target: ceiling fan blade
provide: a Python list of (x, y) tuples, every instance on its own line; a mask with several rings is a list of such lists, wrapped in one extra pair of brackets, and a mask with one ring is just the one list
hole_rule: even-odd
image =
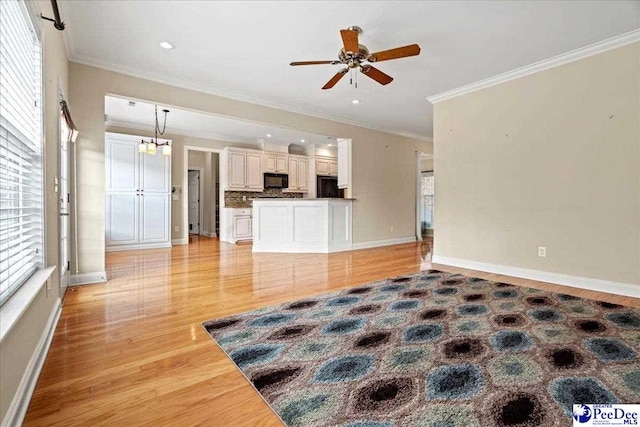
[(328, 81), (322, 88), (324, 90), (332, 88), (348, 71), (348, 68), (346, 68), (341, 70)]
[(378, 52), (373, 53), (369, 56), (368, 61), (373, 62), (377, 62), (408, 57), (418, 55), (420, 52), (420, 47), (416, 44), (401, 47)]
[(387, 85), (393, 81), (393, 78), (374, 67), (369, 65), (361, 66), (361, 72), (372, 79), (383, 85)]
[(332, 61), (328, 60), (329, 61), (305, 61), (291, 62), (290, 64), (291, 66), (310, 65), (329, 64), (331, 64), (335, 62), (336, 61)]
[(340, 32), (343, 42), (345, 52), (351, 52), (355, 53), (359, 52), (358, 34), (355, 30), (340, 30)]

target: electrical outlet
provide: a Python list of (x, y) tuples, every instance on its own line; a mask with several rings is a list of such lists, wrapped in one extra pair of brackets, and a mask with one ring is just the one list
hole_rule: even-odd
[(246, 196), (242, 196), (242, 200), (245, 201), (247, 200)]
[(539, 248), (538, 246), (538, 256), (541, 257), (546, 257), (546, 247), (544, 247), (540, 246)]
[(394, 231), (394, 226), (391, 226), (390, 228), (390, 232), (393, 233)]
[(177, 226), (174, 227), (174, 232), (179, 232), (179, 227)]

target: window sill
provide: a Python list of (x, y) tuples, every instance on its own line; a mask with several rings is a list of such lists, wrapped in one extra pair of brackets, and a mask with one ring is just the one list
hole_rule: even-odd
[(56, 267), (52, 266), (43, 269), (37, 270), (0, 308), (0, 342), (2, 342), (5, 336), (9, 333), (19, 320), (43, 287), (50, 278)]

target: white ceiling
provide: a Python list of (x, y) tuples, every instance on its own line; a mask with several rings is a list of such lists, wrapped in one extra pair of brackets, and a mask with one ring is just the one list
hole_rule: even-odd
[[(424, 98), (640, 28), (640, 1), (444, 1), (440, 2), (398, 1), (280, 1), (65, 1), (60, 2), (67, 28), (64, 32), (72, 60), (236, 98), (395, 132), (432, 137), (432, 107)], [(360, 74), (357, 90), (345, 78), (333, 89), (324, 91), (320, 88), (340, 69), (338, 65), (289, 67), (291, 60), (334, 60), (341, 45), (339, 30), (356, 24), (364, 29), (359, 41), (373, 51), (417, 43), (423, 48), (420, 56), (379, 63), (377, 67), (396, 79), (384, 87)], [(176, 45), (176, 49), (164, 50), (158, 46), (165, 39)], [(354, 97), (363, 101), (359, 106), (351, 103)]]
[[(167, 117), (166, 133), (192, 136), (217, 140), (239, 142), (253, 144), (267, 143), (285, 146), (293, 145), (301, 147), (312, 144), (322, 148), (326, 147), (330, 144), (335, 147), (336, 141), (333, 137), (308, 133), (251, 122), (238, 120), (207, 114), (184, 110), (170, 106), (158, 105), (158, 118), (162, 129), (164, 118), (163, 108), (170, 110)], [(125, 127), (153, 132), (155, 121), (155, 113), (154, 104), (146, 102), (136, 101), (134, 106), (129, 105), (130, 100), (117, 97), (105, 96), (105, 112), (108, 125)]]

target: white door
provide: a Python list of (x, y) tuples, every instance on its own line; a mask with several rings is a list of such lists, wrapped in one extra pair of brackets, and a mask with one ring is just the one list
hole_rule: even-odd
[(165, 193), (141, 193), (139, 197), (140, 201), (140, 244), (151, 243), (165, 242), (169, 240), (169, 198), (169, 194)]
[(70, 213), (69, 166), (69, 149), (70, 130), (62, 114), (60, 115), (60, 137), (59, 154), (60, 164), (59, 187), (58, 193), (59, 199), (59, 209), (60, 219), (59, 224), (60, 246), (59, 260), (60, 280), (60, 295), (63, 300), (70, 280)]
[(229, 152), (229, 175), (230, 187), (242, 187), (242, 188), (246, 187), (246, 155), (243, 153)]
[(149, 155), (145, 154), (140, 157), (140, 190), (144, 192), (161, 192), (166, 193), (170, 191), (170, 157), (158, 154), (154, 155)]
[(106, 209), (107, 214), (106, 235), (106, 245), (114, 245), (138, 244), (139, 240), (139, 205), (140, 193), (122, 192), (110, 192), (107, 194)]
[(263, 186), (262, 161), (262, 156), (254, 154), (247, 154), (246, 158), (247, 178), (246, 183), (248, 187), (257, 189), (261, 189)]
[(199, 228), (200, 222), (199, 214), (200, 212), (200, 171), (194, 170), (196, 171), (190, 170), (188, 173), (188, 205), (189, 233), (194, 234), (200, 234)]
[(329, 160), (319, 159), (317, 160), (316, 161), (316, 174), (319, 175), (329, 175), (330, 171), (330, 169)]
[(139, 156), (137, 144), (133, 143), (129, 140), (118, 139), (108, 136), (106, 146), (106, 180), (106, 189), (112, 191), (128, 191), (135, 192), (140, 189), (139, 180)]
[(288, 169), (287, 167), (288, 159), (287, 157), (283, 156), (278, 156), (276, 159), (276, 172), (279, 173), (287, 173)]

